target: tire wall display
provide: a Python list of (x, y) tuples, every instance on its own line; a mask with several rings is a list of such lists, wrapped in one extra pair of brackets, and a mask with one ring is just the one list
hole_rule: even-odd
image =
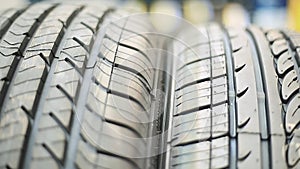
[(267, 30), (254, 26), (243, 28), (227, 28), (217, 23), (195, 26), (177, 18), (173, 21), (177, 27), (170, 33), (159, 31), (153, 21), (153, 17), (172, 17), (155, 14), (142, 14), (135, 11), (117, 8), (115, 4), (79, 2), (69, 3), (42, 2), (33, 4), (23, 9), (8, 9), (0, 12), (0, 168), (13, 169), (72, 168), (118, 168), (122, 169), (143, 168), (266, 168), (299, 168), (300, 132), (299, 128), (300, 114), (300, 49), (299, 34), (286, 30)]

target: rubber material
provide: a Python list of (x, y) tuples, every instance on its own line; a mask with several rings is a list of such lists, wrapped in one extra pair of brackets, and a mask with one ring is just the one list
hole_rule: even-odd
[[(217, 24), (210, 24), (199, 28), (207, 38), (194, 37), (194, 43), (187, 47), (178, 46), (177, 42), (167, 42), (168, 49), (177, 59), (158, 57), (148, 50), (160, 48), (159, 37), (146, 33), (154, 30), (149, 20), (142, 20), (137, 17), (129, 17), (133, 12), (116, 9), (105, 4), (91, 5), (84, 3), (46, 3), (33, 4), (23, 10), (9, 9), (0, 13), (0, 168), (37, 168), (64, 168), (68, 169), (79, 168), (230, 168), (300, 168), (300, 132), (299, 128), (300, 114), (300, 45), (299, 34), (289, 31), (273, 30), (263, 30), (254, 26), (243, 29), (225, 28)], [(157, 69), (159, 64), (161, 69), (166, 70), (167, 65), (174, 71), (171, 79)], [(167, 94), (166, 99), (156, 89), (161, 89)], [(188, 32), (181, 30), (178, 34), (187, 36)], [(152, 155), (154, 151), (163, 152)], [(172, 102), (172, 107), (165, 106)], [(164, 133), (169, 137), (164, 139)]]

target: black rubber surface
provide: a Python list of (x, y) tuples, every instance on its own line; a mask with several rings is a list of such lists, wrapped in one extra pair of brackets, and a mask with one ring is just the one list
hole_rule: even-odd
[[(253, 26), (243, 29), (225, 28), (217, 24), (209, 24), (200, 28), (206, 38), (195, 37), (194, 43), (187, 47), (178, 47), (177, 42), (168, 41), (168, 52), (179, 59), (165, 59), (148, 51), (160, 48), (159, 37), (148, 33), (154, 30), (149, 20), (142, 20), (137, 17), (127, 17), (133, 13), (111, 7), (105, 4), (67, 3), (59, 4), (46, 2), (34, 4), (24, 9), (9, 9), (0, 13), (0, 168), (40, 169), (64, 168), (68, 169), (79, 168), (202, 168), (250, 168), (300, 168), (300, 126), (300, 35), (294, 32), (277, 30), (266, 30)], [(161, 64), (163, 71), (170, 67), (172, 80), (156, 69)], [(157, 89), (167, 90), (165, 99), (158, 93)], [(188, 32), (181, 30), (178, 34), (188, 36)]]

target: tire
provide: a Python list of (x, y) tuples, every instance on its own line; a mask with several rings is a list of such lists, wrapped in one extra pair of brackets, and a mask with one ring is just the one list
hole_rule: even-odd
[[(300, 112), (300, 49), (299, 34), (290, 31), (272, 30), (264, 30), (254, 26), (243, 29), (226, 28), (214, 23), (200, 28), (207, 39), (198, 39), (189, 31), (183, 29), (175, 36), (184, 37), (190, 42), (186, 48), (173, 39), (163, 46), (160, 42), (166, 40), (147, 32), (154, 31), (150, 20), (130, 16), (134, 12), (113, 8), (111, 4), (59, 3), (44, 2), (31, 5), (24, 9), (9, 9), (0, 13), (0, 168), (38, 168), (68, 168), (214, 168), (300, 168), (299, 160), (300, 134), (299, 130)], [(177, 57), (162, 57), (163, 53), (154, 53), (150, 51), (158, 48), (166, 51)]]

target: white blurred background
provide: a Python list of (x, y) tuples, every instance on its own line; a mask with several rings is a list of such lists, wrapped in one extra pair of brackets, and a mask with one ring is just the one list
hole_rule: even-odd
[[(289, 28), (295, 30), (300, 31), (300, 8), (300, 0), (119, 0), (118, 3), (122, 6), (141, 9), (145, 11), (164, 13), (184, 18), (194, 24), (204, 23), (212, 21), (220, 22), (227, 26), (246, 26), (250, 24), (255, 24), (267, 28)], [(1, 0), (0, 10), (3, 10), (7, 8), (12, 8), (20, 6), (24, 6), (32, 2), (43, 1), (41, 0)], [(99, 1), (100, 4), (102, 0), (93, 0), (95, 1)]]
[(1, 3), (0, 8), (0, 10), (4, 10), (8, 8), (16, 8), (20, 6), (24, 6), (30, 2), (23, 0), (0, 0), (0, 5)]

